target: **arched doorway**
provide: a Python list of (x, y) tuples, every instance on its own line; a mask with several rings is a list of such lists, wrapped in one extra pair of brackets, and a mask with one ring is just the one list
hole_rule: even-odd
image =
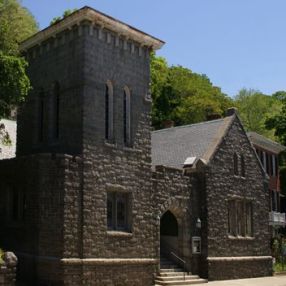
[(178, 251), (178, 245), (179, 227), (178, 222), (174, 214), (169, 210), (168, 209), (162, 216), (160, 220), (160, 255), (169, 257), (171, 252), (177, 253)]

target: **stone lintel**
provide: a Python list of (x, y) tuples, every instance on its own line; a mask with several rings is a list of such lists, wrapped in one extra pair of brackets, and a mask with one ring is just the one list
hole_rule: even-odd
[(130, 192), (125, 188), (127, 187), (121, 186), (123, 185), (115, 184), (107, 183), (106, 186), (107, 190), (110, 191), (126, 192)]

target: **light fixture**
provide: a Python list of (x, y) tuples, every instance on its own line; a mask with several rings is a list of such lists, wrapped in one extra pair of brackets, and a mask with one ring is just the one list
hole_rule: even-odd
[(196, 225), (196, 226), (199, 230), (201, 227), (201, 222), (200, 218), (197, 218)]

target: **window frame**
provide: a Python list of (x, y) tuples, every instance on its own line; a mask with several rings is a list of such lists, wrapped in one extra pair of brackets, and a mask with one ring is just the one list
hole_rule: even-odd
[(113, 119), (114, 107), (114, 101), (113, 86), (111, 81), (109, 80), (108, 80), (105, 85), (105, 95), (104, 99), (105, 113), (105, 140), (110, 141), (114, 140), (113, 139), (114, 133), (113, 135), (114, 125)]
[(228, 228), (227, 232), (229, 237), (244, 238), (251, 238), (254, 236), (253, 227), (253, 201), (245, 199), (235, 198), (231, 198), (227, 200), (228, 220)]
[(130, 90), (126, 85), (123, 90), (123, 141), (126, 146), (131, 146), (131, 94)]
[[(111, 191), (107, 191), (107, 198), (106, 202), (107, 212), (107, 229), (108, 231), (112, 231), (131, 232), (131, 218), (130, 220), (131, 206), (130, 193), (126, 192)], [(119, 212), (119, 205), (118, 205), (120, 200), (124, 202), (124, 219), (123, 217), (124, 222), (119, 222), (120, 213)]]

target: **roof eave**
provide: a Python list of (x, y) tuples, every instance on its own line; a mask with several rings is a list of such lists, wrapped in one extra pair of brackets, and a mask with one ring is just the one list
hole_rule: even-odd
[(157, 50), (161, 48), (164, 44), (164, 42), (141, 31), (120, 21), (115, 19), (96, 10), (92, 8), (86, 6), (76, 11), (67, 17), (55, 24), (50, 26), (31, 37), (21, 43), (20, 48), (21, 51), (24, 51), (32, 47), (40, 44), (44, 41), (69, 28), (80, 23), (85, 20), (91, 21), (93, 23), (106, 28), (116, 33), (121, 36), (132, 39), (142, 45), (152, 48), (153, 50)]

